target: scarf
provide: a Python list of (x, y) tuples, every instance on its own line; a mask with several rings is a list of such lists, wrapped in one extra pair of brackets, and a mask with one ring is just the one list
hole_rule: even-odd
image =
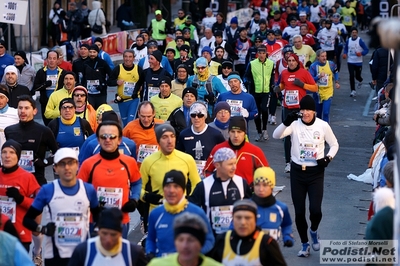
[(63, 119), (65, 118), (60, 117), (62, 123), (69, 126), (75, 123), (76, 119), (76, 114), (74, 114), (72, 118), (69, 120)]
[(7, 103), (6, 106), (2, 109), (0, 109), (0, 114), (2, 114), (6, 113), (9, 107)]
[(76, 107), (76, 113), (78, 113), (79, 114), (84, 112), (85, 110), (86, 112), (86, 108), (87, 104), (86, 103), (81, 107)]
[(21, 64), (23, 65), (18, 66), (14, 65), (19, 71), (21, 74), (24, 67), (25, 67), (26, 63)]
[(276, 42), (275, 38), (273, 41), (269, 41), (267, 38), (267, 41), (268, 45), (274, 45)]
[(288, 72), (295, 72), (300, 69), (300, 64), (298, 64), (298, 65), (295, 69), (291, 70), (289, 67), (287, 68)]
[(171, 205), (164, 199), (163, 201), (164, 207), (166, 211), (172, 214), (177, 214), (185, 210), (188, 204), (188, 201), (185, 196), (184, 194), (182, 198), (176, 205)]
[(209, 71), (209, 67), (206, 67), (203, 75), (200, 75), (200, 73), (198, 73), (198, 79), (200, 82), (204, 82), (207, 81), (210, 75)]
[(229, 121), (224, 123), (219, 121), (220, 120), (215, 119), (214, 122), (214, 123), (219, 129), (226, 130), (229, 126)]
[(276, 200), (272, 193), (271, 195), (264, 198), (262, 198), (254, 194), (253, 194), (251, 199), (259, 206), (264, 207), (269, 207), (275, 204), (276, 202)]
[(96, 247), (99, 252), (103, 255), (107, 257), (113, 257), (120, 253), (122, 249), (122, 238), (119, 238), (117, 245), (112, 249), (111, 250), (107, 250), (103, 248), (100, 241), (100, 237), (97, 237), (96, 241), (95, 242)]

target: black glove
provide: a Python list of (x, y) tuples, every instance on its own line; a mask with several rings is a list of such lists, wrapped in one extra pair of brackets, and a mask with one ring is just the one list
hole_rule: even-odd
[(13, 198), (17, 204), (19, 204), (23, 202), (24, 198), (24, 196), (20, 194), (19, 190), (15, 187), (8, 187), (6, 191), (6, 195), (9, 197)]
[(55, 232), (56, 228), (56, 226), (54, 222), (51, 222), (49, 223), (45, 226), (42, 227), (41, 232), (41, 233), (46, 235), (49, 236), (53, 236)]
[(276, 94), (277, 93), (281, 92), (281, 89), (279, 85), (275, 85), (277, 86), (274, 86), (273, 90)]
[(298, 119), (298, 115), (296, 111), (293, 111), (289, 113), (283, 122), (284, 125), (288, 127), (289, 126), (290, 126), (292, 122)]
[(209, 103), (207, 104), (213, 105), (215, 102), (215, 97), (213, 92), (212, 92), (208, 93), (208, 94), (204, 96), (205, 101)]
[(34, 166), (37, 167), (41, 167), (43, 168), (47, 166), (43, 161), (42, 159), (38, 158), (34, 161)]
[(312, 64), (311, 61), (308, 61), (305, 65), (306, 68), (309, 68), (311, 65)]
[(291, 240), (286, 240), (284, 243), (284, 247), (292, 247), (293, 245), (293, 241)]
[(153, 253), (149, 253), (145, 255), (148, 262), (150, 262), (155, 256), (155, 254)]
[(117, 94), (115, 94), (114, 103), (118, 103), (123, 102), (123, 99)]
[(164, 197), (162, 195), (158, 194), (158, 189), (157, 191), (151, 192), (146, 193), (144, 196), (144, 200), (148, 203), (150, 203), (156, 205), (160, 204), (160, 200)]
[(132, 199), (128, 199), (130, 200), (124, 204), (121, 209), (122, 212), (134, 212), (136, 209), (138, 204), (136, 200)]
[(51, 80), (47, 80), (44, 84), (44, 85), (46, 88), (51, 86), (52, 85), (52, 81)]
[(327, 167), (331, 160), (328, 156), (324, 156), (326, 157), (317, 160), (317, 162), (318, 166), (323, 167), (325, 167), (323, 168)]
[(304, 82), (303, 82), (297, 78), (295, 78), (295, 81), (294, 79), (293, 84), (302, 88), (304, 87)]

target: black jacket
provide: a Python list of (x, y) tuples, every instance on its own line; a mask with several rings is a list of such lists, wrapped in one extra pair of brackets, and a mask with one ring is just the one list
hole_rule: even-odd
[(98, 57), (94, 58), (96, 59), (90, 59), (84, 62), (84, 68), (82, 81), (82, 85), (88, 89), (89, 95), (90, 93), (90, 89), (87, 85), (88, 80), (99, 80), (99, 85), (94, 87), (93, 89), (100, 91), (100, 95), (106, 95), (107, 93), (107, 82), (106, 78), (111, 75), (111, 71), (110, 67), (105, 60), (102, 59)]
[[(372, 80), (375, 80), (384, 81), (387, 79), (388, 69), (388, 58), (389, 54), (387, 49), (383, 48), (378, 48), (378, 49), (374, 51), (372, 58), (371, 71), (372, 76)], [(390, 64), (389, 67), (393, 62), (393, 60), (391, 56), (390, 60)]]
[(24, 95), (31, 95), (31, 92), (26, 86), (17, 84), (18, 85), (12, 86), (7, 85), (7, 86), (9, 90), (9, 100), (8, 104), (10, 107), (17, 108), (18, 104), (18, 100), (19, 96)]

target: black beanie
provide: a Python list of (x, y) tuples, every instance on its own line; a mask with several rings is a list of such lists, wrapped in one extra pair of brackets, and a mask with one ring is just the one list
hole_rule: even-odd
[(122, 232), (122, 220), (123, 216), (122, 211), (117, 208), (107, 208), (101, 212), (98, 224), (98, 228), (100, 229), (104, 228), (114, 230), (120, 232)]
[(312, 96), (308, 95), (307, 95), (303, 97), (300, 102), (300, 110), (309, 110), (316, 111), (316, 107), (315, 102)]
[(233, 116), (235, 117), (231, 117), (229, 121), (229, 131), (233, 129), (238, 129), (242, 131), (247, 132), (247, 123), (244, 117), (242, 116)]
[(160, 140), (160, 139), (165, 132), (173, 132), (171, 133), (176, 134), (175, 130), (170, 124), (166, 123), (164, 124), (159, 124), (155, 125), (155, 135), (156, 133), (157, 142), (161, 141)]
[(66, 103), (71, 103), (74, 107), (75, 109), (76, 107), (74, 100), (71, 98), (65, 98), (61, 100), (59, 106), (59, 110), (61, 110), (63, 105)]
[(175, 170), (171, 170), (165, 174), (163, 182), (163, 186), (164, 188), (167, 184), (174, 183), (178, 185), (185, 191), (186, 187), (186, 179), (182, 172), (180, 171)]
[(161, 86), (161, 84), (168, 84), (170, 88), (172, 87), (171, 80), (168, 76), (164, 76), (161, 80), (159, 86)]
[(153, 51), (151, 55), (154, 56), (157, 61), (160, 62), (162, 61), (162, 53), (158, 50), (154, 50), (156, 51)]
[(102, 38), (98, 37), (97, 36), (94, 40), (93, 44), (97, 42), (101, 43), (103, 46), (103, 42)]
[(102, 122), (105, 121), (113, 121), (119, 123), (119, 119), (118, 116), (115, 111), (111, 110), (109, 111), (107, 111), (103, 112), (102, 117)]
[(26, 54), (24, 51), (17, 51), (14, 55), (14, 57), (17, 55), (21, 57), (25, 62), (26, 64), (30, 64), (29, 63), (27, 59)]
[(6, 95), (5, 96), (9, 99), (10, 99), (9, 92), (8, 88), (5, 86), (0, 86), (0, 94)]
[(99, 47), (96, 45), (94, 44), (88, 47), (90, 48), (87, 50), (94, 50), (98, 52), (99, 52)]
[(2, 149), (2, 150), (7, 147), (12, 148), (16, 153), (18, 160), (20, 159), (21, 155), (22, 148), (21, 144), (15, 141), (16, 140), (9, 139), (3, 144)]
[(182, 95), (182, 100), (187, 93), (192, 93), (195, 97), (195, 98), (197, 102), (198, 93), (196, 89), (192, 87), (187, 87), (183, 90)]

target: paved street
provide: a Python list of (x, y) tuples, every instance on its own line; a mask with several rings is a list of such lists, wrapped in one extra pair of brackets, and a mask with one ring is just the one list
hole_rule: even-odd
[[(371, 80), (368, 64), (372, 51), (364, 59), (363, 75), (364, 79), (362, 90), (357, 91), (356, 102), (349, 96), (350, 92), (346, 62), (342, 63), (342, 69), (340, 74), (341, 88), (336, 90), (331, 109), (331, 125), (340, 145), (339, 152), (326, 170), (325, 175), (325, 187), (323, 205), (323, 216), (319, 231), (321, 239), (338, 240), (362, 239), (365, 231), (365, 225), (360, 224), (359, 221), (366, 222), (367, 212), (359, 210), (356, 206), (368, 208), (369, 202), (360, 201), (360, 199), (369, 199), (371, 194), (362, 190), (370, 190), (371, 186), (358, 182), (348, 180), (347, 175), (351, 173), (357, 175), (362, 174), (367, 167), (372, 150), (372, 143), (375, 124), (372, 120), (373, 104), (367, 105), (367, 116), (362, 116), (371, 91), (368, 84)], [(290, 182), (288, 174), (284, 174), (283, 170), (285, 165), (282, 140), (271, 139), (262, 143), (257, 143), (253, 141), (255, 134), (254, 122), (250, 121), (250, 129), (251, 141), (262, 148), (272, 168), (277, 172), (277, 185), (283, 185), (287, 187), (276, 197), (288, 205), (294, 224), (294, 211), (290, 195)], [(288, 265), (319, 265), (319, 252), (311, 252), (311, 256), (307, 258), (298, 258), (296, 255), (301, 245), (295, 224), (293, 226), (296, 243), (293, 248), (283, 248), (283, 244), (281, 243), (283, 253)], [(136, 211), (132, 216), (130, 240), (136, 242), (142, 237), (138, 227), (139, 221), (139, 216)], [(108, 95), (110, 104), (115, 93), (115, 88), (110, 88)], [(45, 173), (50, 181), (53, 175), (50, 166)], [(268, 131), (271, 137), (275, 126), (269, 126)], [(280, 106), (276, 112), (279, 117), (277, 122), (280, 123)], [(359, 33), (361, 37), (368, 41), (366, 34)], [(37, 114), (37, 121), (40, 122), (40, 114)], [(112, 103), (113, 107), (118, 110), (117, 106)]]

